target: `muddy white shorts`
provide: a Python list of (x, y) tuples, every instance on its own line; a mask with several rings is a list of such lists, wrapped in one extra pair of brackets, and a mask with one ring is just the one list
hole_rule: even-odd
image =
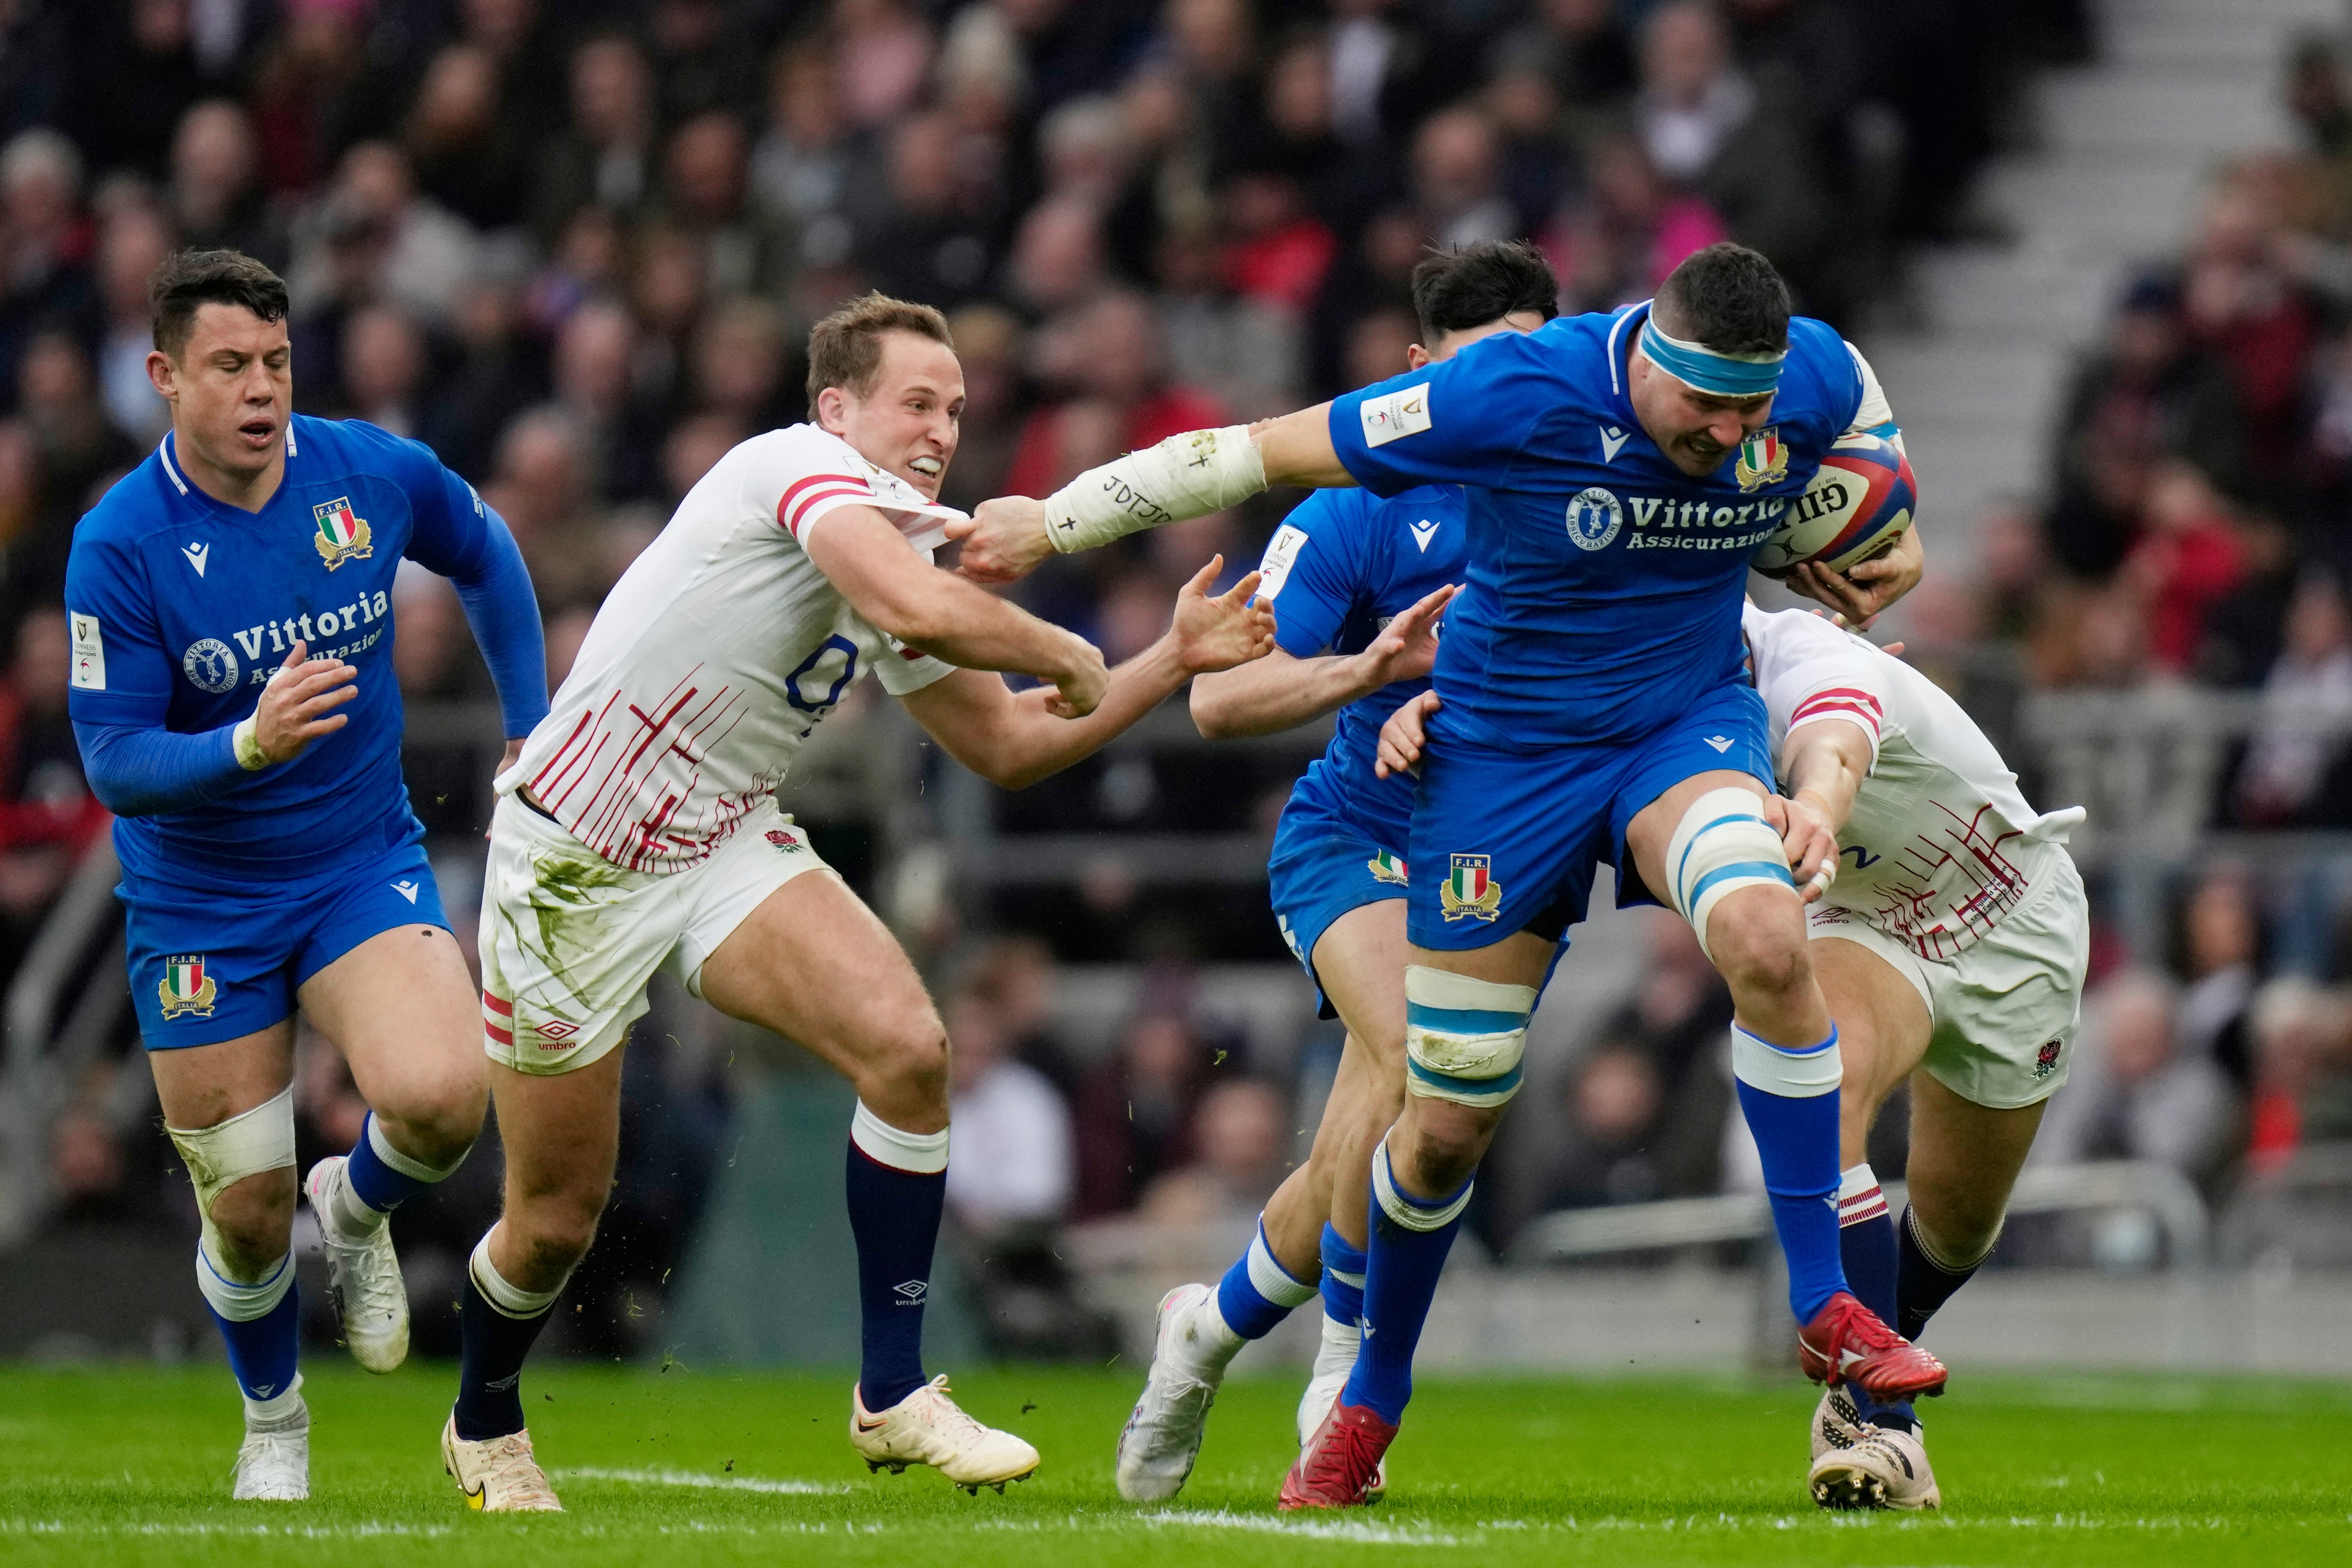
[(494, 813), (479, 931), (487, 1051), (492, 1059), (520, 1072), (551, 1076), (582, 1068), (611, 1051), (646, 1008), (646, 987), (656, 972), (668, 973), (699, 997), (701, 967), (711, 953), (777, 887), (825, 864), (772, 798), (754, 809), (712, 857), (689, 869), (661, 875), (627, 870), (609, 863), (553, 821), (510, 795), (500, 798)]
[(1977, 942), (1949, 960), (1929, 959), (1840, 908), (1816, 903), (1810, 912), (1811, 937), (1855, 942), (1886, 961), (1919, 992), (1931, 1017), (1931, 1041), (1921, 1066), (1959, 1097), (1990, 1109), (2014, 1109), (2038, 1102), (2055, 1091), (2067, 1077), (2088, 959), (2089, 916), (2085, 890), (2071, 858), (2062, 851), (2045, 858), (2042, 881)]

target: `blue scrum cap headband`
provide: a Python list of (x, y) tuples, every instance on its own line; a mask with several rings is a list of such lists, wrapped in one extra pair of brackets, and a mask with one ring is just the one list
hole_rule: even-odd
[(1701, 393), (1737, 398), (1753, 397), (1775, 392), (1787, 355), (1785, 350), (1772, 353), (1728, 353), (1673, 337), (1656, 326), (1653, 316), (1643, 322), (1640, 342), (1643, 353), (1659, 369)]

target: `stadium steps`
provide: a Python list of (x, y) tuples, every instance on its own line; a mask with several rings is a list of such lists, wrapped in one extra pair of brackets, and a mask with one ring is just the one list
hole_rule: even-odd
[(1915, 274), (1917, 328), (1873, 333), (1864, 344), (1906, 429), (1937, 561), (1969, 574), (1976, 555), (1975, 529), (1990, 507), (2044, 486), (2052, 432), (2074, 354), (2097, 338), (2116, 294), (2135, 265), (2175, 253), (2193, 225), (2206, 179), (2231, 153), (2293, 143), (2293, 130), (2277, 100), (2284, 47), (2298, 29), (2344, 25), (2342, 0), (2103, 0), (2098, 64), (2046, 77), (2034, 89), (2037, 146), (1998, 162), (1984, 179), (1985, 201), (2014, 231), (2011, 244), (1946, 247), (1921, 258)]

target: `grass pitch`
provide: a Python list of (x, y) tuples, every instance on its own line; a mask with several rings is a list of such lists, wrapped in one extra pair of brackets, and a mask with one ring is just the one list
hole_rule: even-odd
[(1119, 1502), (1111, 1486), (1112, 1447), (1140, 1371), (1007, 1371), (958, 1380), (966, 1407), (1034, 1440), (1046, 1461), (1033, 1481), (971, 1499), (927, 1471), (868, 1477), (845, 1444), (847, 1378), (552, 1367), (526, 1377), (532, 1433), (570, 1511), (562, 1517), (500, 1519), (468, 1514), (439, 1468), (436, 1440), (454, 1378), (450, 1367), (418, 1366), (381, 1381), (313, 1356), (313, 1500), (305, 1505), (229, 1503), (226, 1489), (239, 1426), (220, 1368), (0, 1371), (0, 1561), (12, 1564), (378, 1564), (443, 1568), (760, 1563), (948, 1565), (1317, 1563), (1869, 1564), (2281, 1564), (2352, 1563), (2352, 1387), (2161, 1378), (1965, 1380), (1962, 1393), (1928, 1405), (1930, 1436), (1948, 1507), (1936, 1516), (1821, 1515), (1803, 1496), (1806, 1420), (1815, 1394), (1797, 1384), (1425, 1380), (1392, 1458), (1390, 1500), (1346, 1517), (1277, 1516), (1272, 1500), (1293, 1447), (1291, 1381), (1235, 1381), (1222, 1394), (1198, 1470), (1175, 1506), (1140, 1510)]

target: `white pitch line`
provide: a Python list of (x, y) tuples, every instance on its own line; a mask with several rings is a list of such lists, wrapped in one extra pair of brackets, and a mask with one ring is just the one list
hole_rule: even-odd
[(350, 1540), (396, 1537), (440, 1538), (454, 1533), (451, 1526), (415, 1525), (398, 1522), (368, 1521), (352, 1525), (310, 1525), (249, 1523), (183, 1522), (86, 1523), (81, 1521), (0, 1520), (0, 1534), (132, 1536), (142, 1537), (174, 1536), (326, 1540)]
[(1154, 1527), (1171, 1526), (1229, 1530), (1314, 1539), (1344, 1541), (1355, 1543), (1429, 1546), (1449, 1546), (1464, 1544), (1458, 1536), (1434, 1531), (1355, 1521), (1305, 1521), (1291, 1523), (1261, 1515), (1237, 1514), (1223, 1510), (1172, 1510), (1138, 1516), (1139, 1521)]
[(843, 1495), (853, 1489), (848, 1485), (802, 1480), (722, 1476), (673, 1469), (568, 1468), (556, 1472), (564, 1479), (614, 1482), (622, 1484), (674, 1487), (782, 1495)]

